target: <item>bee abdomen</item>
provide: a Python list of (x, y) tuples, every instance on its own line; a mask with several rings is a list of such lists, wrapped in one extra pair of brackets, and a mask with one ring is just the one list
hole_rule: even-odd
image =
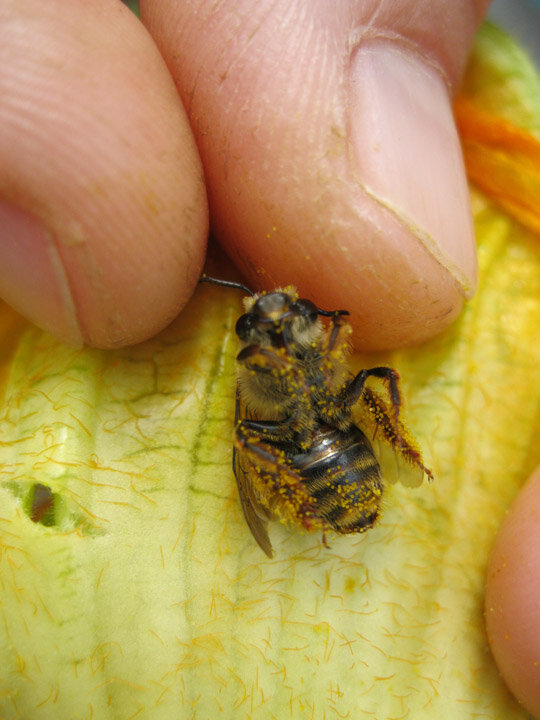
[(342, 431), (331, 428), (321, 429), (309, 451), (294, 456), (293, 465), (298, 468), (308, 491), (315, 501), (317, 514), (331, 529), (343, 534), (365, 531), (374, 524), (379, 514), (382, 492), (382, 485), (379, 466), (368, 439), (355, 425), (348, 430)]

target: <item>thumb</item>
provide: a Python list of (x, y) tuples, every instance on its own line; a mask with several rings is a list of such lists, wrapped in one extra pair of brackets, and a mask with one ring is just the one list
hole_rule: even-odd
[(514, 695), (534, 717), (540, 717), (540, 524), (538, 519), (540, 514), (540, 471), (537, 470), (515, 499), (502, 524), (494, 544), (487, 574), (485, 607), (488, 638), (500, 672)]
[(351, 309), (357, 340), (366, 348), (385, 348), (423, 340), (442, 328), (457, 316), (464, 299), (473, 293), (476, 280), (476, 261), (468, 192), (451, 105), (476, 27), (487, 3), (443, 0), (314, 3), (310, 0), (224, 0), (218, 4), (195, 0), (188, 3), (141, 3), (141, 15), (159, 45), (185, 102), (205, 168), (213, 225), (219, 239), (256, 288), (269, 288), (292, 282), (320, 306)]

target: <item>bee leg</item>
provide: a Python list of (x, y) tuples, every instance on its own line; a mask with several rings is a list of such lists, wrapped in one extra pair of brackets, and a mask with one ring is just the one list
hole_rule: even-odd
[(324, 354), (329, 354), (337, 347), (345, 345), (346, 339), (341, 337), (343, 334), (350, 335), (350, 327), (343, 318), (343, 314), (340, 310), (335, 313), (330, 320), (332, 324), (330, 332), (327, 338), (326, 346), (324, 349)]
[(307, 531), (321, 527), (316, 517), (315, 499), (310, 495), (298, 470), (294, 468), (288, 460), (284, 451), (259, 433), (248, 428), (247, 421), (241, 420), (235, 428), (235, 447), (245, 460), (250, 464), (252, 481), (261, 497), (266, 499), (265, 505), (273, 505), (269, 509), (283, 519), (302, 524)]
[(254, 369), (259, 373), (275, 374), (277, 372), (286, 372), (290, 370), (292, 365), (290, 359), (285, 355), (278, 354), (275, 350), (268, 348), (264, 348), (258, 345), (250, 345), (243, 348), (238, 354), (236, 358), (237, 362), (243, 365), (249, 369)]
[[(295, 417), (309, 418), (311, 409), (310, 389), (307, 383), (306, 370), (298, 360), (288, 355), (285, 348), (278, 349), (251, 345), (242, 349), (237, 356), (237, 361), (245, 370), (263, 380), (270, 387), (278, 388), (278, 395), (284, 399), (279, 402), (280, 407), (286, 401), (287, 406), (296, 408)], [(292, 419), (286, 423), (288, 428), (292, 427), (295, 421)], [(269, 398), (269, 407), (273, 408), (275, 404), (274, 400)], [(264, 391), (261, 389), (260, 395), (264, 399)]]
[(305, 371), (297, 360), (288, 355), (285, 348), (276, 349), (263, 347), (256, 345), (250, 345), (241, 350), (236, 359), (246, 370), (262, 378), (266, 375), (270, 376), (270, 381), (284, 385), (283, 394), (289, 398), (296, 397), (300, 400), (305, 396), (304, 388), (305, 382)]
[(410, 466), (422, 471), (421, 475), (411, 481), (402, 480), (403, 484), (415, 487), (421, 485), (424, 473), (431, 482), (434, 478), (431, 470), (424, 466), (421, 454), (414, 441), (400, 423), (396, 427), (394, 419), (390, 417), (387, 407), (381, 397), (369, 388), (365, 388), (361, 401), (367, 410), (368, 414), (374, 425), (374, 437), (377, 432), (382, 432), (385, 442), (398, 451)]
[(242, 423), (245, 429), (258, 434), (262, 438), (266, 441), (273, 441), (277, 442), (285, 440), (288, 436), (293, 426), (294, 419), (290, 418), (282, 421), (263, 421), (244, 419)]
[[(366, 380), (370, 377), (377, 377), (387, 382), (391, 402), (394, 412), (394, 420), (396, 428), (399, 433), (399, 413), (401, 405), (401, 398), (398, 385), (399, 379), (399, 375), (396, 370), (384, 366), (361, 370), (346, 387), (340, 395), (338, 400), (346, 406), (350, 406), (356, 403), (364, 391)], [(399, 442), (401, 442), (400, 438), (398, 437)]]

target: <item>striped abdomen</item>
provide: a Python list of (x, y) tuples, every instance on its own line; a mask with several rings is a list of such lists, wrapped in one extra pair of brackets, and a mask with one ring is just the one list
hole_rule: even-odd
[(365, 531), (373, 525), (379, 513), (382, 493), (382, 485), (379, 466), (369, 441), (359, 428), (351, 424), (350, 429), (342, 430), (326, 426), (321, 427), (308, 451), (294, 455), (290, 458), (294, 467), (298, 469), (309, 493), (315, 499), (316, 515), (328, 526), (337, 532), (344, 534)]

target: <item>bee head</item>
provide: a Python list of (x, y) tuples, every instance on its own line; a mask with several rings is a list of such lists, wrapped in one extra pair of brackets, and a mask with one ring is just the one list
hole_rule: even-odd
[(236, 325), (236, 332), (239, 338), (243, 343), (277, 347), (296, 345), (300, 347), (305, 347), (313, 342), (320, 333), (322, 327), (319, 318), (320, 311), (311, 300), (299, 298), (297, 292), (291, 287), (285, 289), (256, 295), (246, 300), (246, 313), (239, 318)]

